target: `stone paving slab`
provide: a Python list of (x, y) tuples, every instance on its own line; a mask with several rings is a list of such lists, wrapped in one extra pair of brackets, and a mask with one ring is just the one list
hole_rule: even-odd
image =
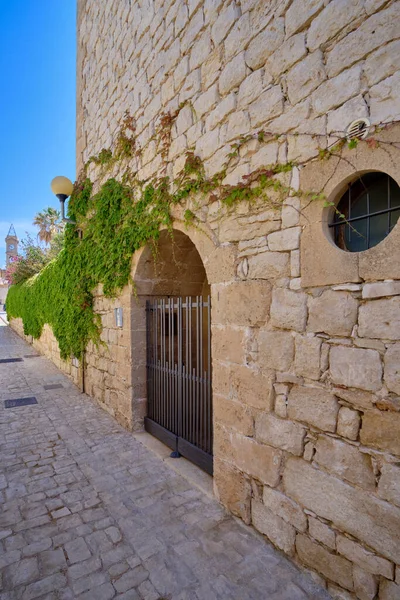
[[(228, 515), (215, 499), (208, 497), (149, 451), (87, 396), (83, 394), (45, 358), (37, 357), (18, 363), (0, 364), (0, 600), (71, 600), (109, 600), (113, 598), (128, 600), (321, 600), (330, 596), (265, 541)], [(19, 357), (32, 353), (31, 348), (8, 327), (0, 327), (0, 358)], [(3, 400), (34, 395), (38, 401), (37, 405), (5, 409)], [(50, 385), (61, 383), (63, 388), (44, 389)]]

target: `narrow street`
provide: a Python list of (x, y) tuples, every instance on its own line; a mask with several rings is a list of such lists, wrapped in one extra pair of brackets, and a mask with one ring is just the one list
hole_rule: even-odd
[[(330, 597), (270, 545), (230, 517), (219, 504), (173, 470), (126, 431), (88, 397), (84, 395), (46, 359), (39, 356), (0, 319), (0, 359), (23, 358), (21, 362), (0, 362), (0, 587), (2, 600), (60, 599), (107, 600), (116, 597), (128, 600), (212, 600), (216, 599), (233, 600), (321, 600)], [(5, 400), (36, 397), (37, 404), (20, 407), (5, 408)]]

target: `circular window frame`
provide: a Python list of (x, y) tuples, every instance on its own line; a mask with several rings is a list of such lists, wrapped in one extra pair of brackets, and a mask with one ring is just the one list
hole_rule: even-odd
[(336, 210), (344, 195), (349, 187), (364, 175), (371, 173), (379, 173), (390, 177), (397, 185), (400, 189), (400, 181), (391, 173), (378, 169), (365, 169), (354, 172), (346, 177), (332, 190), (327, 199), (328, 206), (323, 208), (322, 217), (322, 227), (325, 238), (335, 249), (347, 255), (358, 255), (370, 252), (384, 244), (400, 226), (400, 216), (388, 235), (377, 244), (364, 250), (358, 251), (353, 251), (342, 248), (335, 242), (335, 232), (332, 224), (335, 218)]

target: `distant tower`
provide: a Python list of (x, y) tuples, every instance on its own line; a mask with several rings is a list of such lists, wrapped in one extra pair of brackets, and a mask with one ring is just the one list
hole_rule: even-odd
[(8, 233), (5, 239), (6, 243), (6, 268), (14, 261), (18, 254), (18, 245), (19, 241), (18, 239), (13, 225), (11, 225)]

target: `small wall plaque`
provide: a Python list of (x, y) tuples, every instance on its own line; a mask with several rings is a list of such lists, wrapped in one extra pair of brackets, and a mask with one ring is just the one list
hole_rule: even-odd
[(123, 325), (123, 309), (121, 308), (116, 308), (114, 309), (115, 321), (115, 325), (118, 327), (122, 327)]

